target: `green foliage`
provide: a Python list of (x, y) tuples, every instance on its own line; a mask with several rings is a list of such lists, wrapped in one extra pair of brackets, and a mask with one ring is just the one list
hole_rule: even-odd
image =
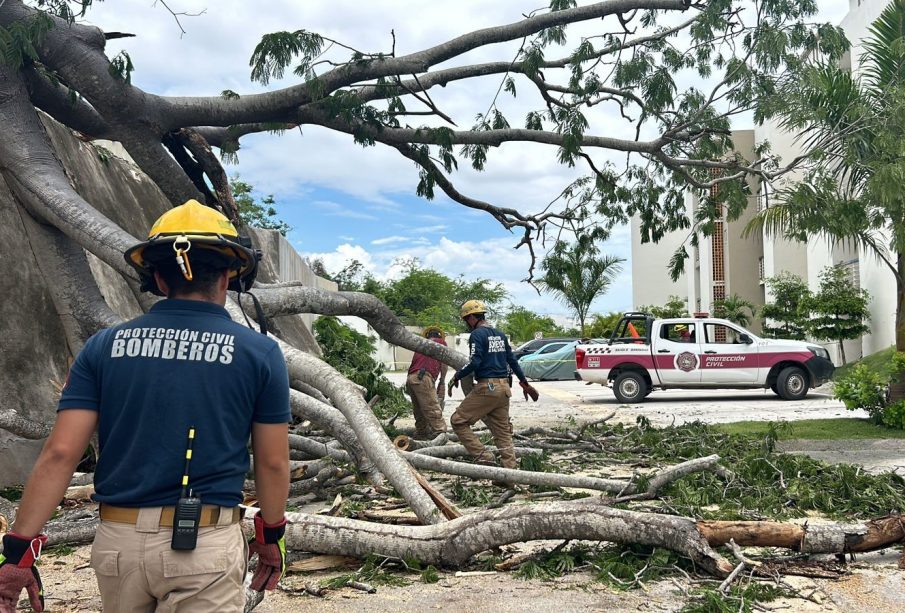
[(451, 490), (453, 499), (465, 507), (481, 507), (485, 506), (494, 500), (494, 490), (478, 484), (468, 479), (465, 480), (457, 478), (453, 484)]
[(889, 394), (889, 384), (900, 382), (905, 366), (905, 352), (895, 352), (885, 368), (874, 368), (864, 363), (858, 363), (846, 374), (836, 380), (834, 387), (834, 396), (843, 401), (848, 410), (866, 410), (875, 424), (882, 424), (891, 428), (905, 429), (905, 400), (891, 400)]
[[(620, 425), (607, 426), (598, 433), (613, 437), (604, 458), (614, 456), (627, 460), (644, 457), (645, 461), (660, 460), (675, 463), (712, 454), (721, 455), (721, 463), (732, 468), (734, 478), (728, 481), (711, 472), (689, 475), (663, 489), (660, 497), (665, 508), (676, 514), (699, 518), (752, 520), (768, 518), (780, 520), (804, 516), (815, 511), (830, 518), (851, 519), (874, 517), (905, 509), (905, 477), (891, 473), (869, 475), (855, 465), (841, 464), (828, 465), (804, 455), (775, 453), (776, 442), (781, 435), (780, 426), (770, 423), (765, 433), (756, 436), (728, 434), (701, 423), (691, 423), (680, 426), (657, 429), (646, 427), (630, 428)], [(596, 454), (589, 454), (585, 461), (597, 463)]]
[(692, 592), (690, 601), (679, 613), (749, 613), (765, 610), (759, 603), (769, 602), (779, 598), (796, 596), (795, 592), (787, 588), (769, 583), (755, 581), (750, 578), (744, 578), (740, 582), (732, 584), (725, 594), (712, 587), (698, 588)]
[(905, 400), (899, 400), (885, 407), (882, 413), (882, 423), (888, 427), (903, 430), (905, 430)]
[(335, 276), (340, 283), (341, 289), (354, 289), (375, 295), (406, 324), (419, 326), (438, 325), (447, 332), (465, 329), (458, 314), (461, 304), (470, 299), (482, 300), (488, 307), (488, 319), (493, 318), (507, 294), (502, 284), (485, 279), (466, 280), (463, 276), (453, 279), (437, 271), (421, 267), (416, 258), (403, 263), (404, 272), (401, 278), (379, 282), (365, 272), (360, 264), (354, 261), (342, 271)]
[(572, 309), (579, 321), (581, 336), (585, 336), (585, 323), (590, 307), (594, 300), (606, 293), (617, 275), (621, 272), (621, 265), (624, 259), (615, 256), (599, 255), (599, 250), (592, 240), (585, 237), (570, 246), (561, 240), (557, 242), (541, 263), (541, 268), (545, 274), (536, 282), (542, 290), (553, 294)]
[(545, 316), (541, 316), (521, 306), (512, 305), (500, 324), (501, 328), (508, 334), (515, 345), (535, 338), (535, 334), (539, 332), (545, 337), (565, 336), (564, 330), (554, 322), (552, 318)]
[(231, 180), (232, 193), (238, 209), (240, 219), (246, 224), (258, 228), (278, 230), (284, 237), (292, 229), (289, 225), (276, 217), (275, 198), (271, 195), (266, 196), (257, 201), (254, 195), (254, 186), (241, 180), (237, 174)]
[(854, 339), (870, 332), (869, 326), (865, 323), (870, 317), (868, 306), (870, 297), (867, 291), (856, 287), (845, 269), (840, 266), (829, 266), (820, 273), (820, 288), (817, 294), (806, 298), (801, 307), (809, 313), (807, 325), (809, 335), (818, 340), (838, 341), (843, 363), (845, 363), (843, 340)]
[(321, 53), (325, 40), (318, 34), (302, 30), (291, 32), (284, 31), (266, 34), (255, 48), (249, 63), (251, 70), (251, 80), (267, 86), (271, 78), (279, 79), (283, 77), (285, 70), (297, 56), (300, 56), (300, 61), (294, 72), (299, 76), (311, 79), (310, 66), (311, 61)]
[(574, 544), (567, 547), (558, 547), (552, 550), (545, 550), (530, 560), (522, 564), (515, 573), (516, 577), (528, 580), (536, 579), (551, 580), (560, 577), (577, 569), (589, 567), (593, 569), (597, 580), (617, 590), (631, 589), (640, 587), (642, 581), (655, 581), (674, 572), (676, 567), (690, 571), (694, 568), (690, 562), (667, 550), (640, 545), (602, 545)]
[(135, 70), (130, 55), (124, 49), (110, 60), (109, 73), (114, 78), (127, 84), (131, 84), (131, 73)]
[(736, 294), (733, 294), (726, 298), (715, 301), (713, 307), (713, 315), (716, 317), (726, 319), (743, 327), (747, 327), (752, 319), (756, 316), (757, 310), (754, 304)]
[[(374, 555), (369, 555), (361, 568), (354, 573), (343, 574), (321, 581), (320, 585), (325, 588), (332, 589), (339, 589), (355, 581), (369, 584), (375, 586), (387, 586), (400, 587), (409, 585), (411, 581), (390, 570), (398, 570), (398, 561), (387, 559)], [(402, 563), (403, 570), (409, 570), (406, 564)]]
[(429, 584), (437, 583), (440, 579), (439, 573), (435, 567), (429, 564), (421, 573), (421, 582)]
[[(686, 300), (676, 295), (670, 295), (667, 302), (663, 306), (649, 305), (642, 305), (638, 307), (638, 311), (650, 314), (657, 318), (670, 318), (685, 317), (689, 316)], [(639, 328), (639, 333), (642, 333)]]
[(411, 410), (411, 406), (401, 389), (390, 382), (383, 374), (383, 368), (373, 359), (374, 341), (344, 325), (337, 318), (330, 316), (321, 316), (315, 322), (313, 328), (319, 344), (324, 354), (324, 360), (353, 382), (366, 388), (367, 397), (380, 396), (380, 401), (373, 406), (374, 413), (380, 418), (386, 418), (395, 414), (408, 414)]
[(607, 314), (594, 314), (590, 322), (586, 328), (587, 337), (608, 339), (611, 335), (620, 319), (621, 319), (624, 313), (616, 312), (611, 312)]
[[(853, 418), (829, 418), (827, 419), (797, 420), (788, 422), (788, 429), (779, 433), (779, 440), (797, 439), (818, 440), (867, 439), (905, 438), (905, 430), (900, 432), (876, 425), (867, 419)], [(755, 421), (743, 421), (713, 425), (715, 430), (729, 434), (741, 434), (760, 437), (764, 437), (771, 422)]]
[(788, 272), (783, 272), (776, 276), (765, 279), (766, 285), (770, 288), (773, 298), (773, 302), (766, 304), (761, 310), (761, 315), (764, 319), (763, 330), (765, 336), (773, 338), (782, 338), (804, 340), (807, 327), (808, 318), (804, 307), (812, 298), (806, 282), (798, 276)]
[(47, 33), (54, 25), (50, 18), (41, 12), (29, 19), (13, 22), (7, 27), (0, 27), (0, 59), (9, 67), (16, 70), (39, 59), (36, 47), (40, 45)]
[(0, 488), (0, 497), (1, 497), (11, 502), (16, 502), (20, 500), (23, 494), (24, 486), (11, 486), (13, 487)]

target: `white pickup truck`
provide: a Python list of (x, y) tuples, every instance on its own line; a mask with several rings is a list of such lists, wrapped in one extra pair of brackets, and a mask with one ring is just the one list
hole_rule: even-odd
[(695, 388), (771, 388), (781, 399), (792, 400), (804, 398), (810, 388), (820, 385), (832, 376), (834, 367), (825, 348), (810, 343), (793, 340), (764, 339), (727, 320), (707, 317), (693, 317), (657, 319), (647, 313), (626, 313), (617, 325), (609, 341), (604, 344), (580, 344), (576, 349), (576, 379), (612, 386), (617, 401), (624, 403), (638, 403), (655, 389)]

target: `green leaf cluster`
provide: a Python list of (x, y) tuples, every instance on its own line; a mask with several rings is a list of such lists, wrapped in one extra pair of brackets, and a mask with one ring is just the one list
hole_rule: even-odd
[(294, 70), (295, 75), (311, 80), (314, 78), (310, 66), (311, 62), (321, 53), (324, 43), (323, 37), (316, 33), (306, 31), (302, 29), (290, 32), (283, 31), (266, 34), (255, 48), (249, 63), (251, 70), (251, 80), (267, 86), (271, 79), (281, 79), (286, 70), (299, 55), (299, 63)]
[(42, 13), (38, 13), (31, 18), (26, 20), (13, 22), (7, 27), (0, 27), (0, 59), (9, 67), (17, 70), (25, 65), (38, 60), (38, 53), (36, 47), (40, 45), (49, 30), (54, 27), (52, 20)]
[(892, 428), (905, 429), (905, 400), (891, 400), (889, 390), (891, 384), (900, 384), (903, 380), (902, 374), (905, 370), (905, 352), (894, 352), (885, 365), (858, 363), (844, 375), (836, 380), (834, 387), (834, 396), (843, 401), (848, 410), (862, 410), (867, 411), (874, 423)]
[(511, 305), (508, 311), (500, 324), (500, 328), (504, 330), (514, 344), (519, 344), (535, 338), (536, 333), (541, 333), (543, 337), (562, 337), (567, 336), (567, 331), (555, 323), (551, 317), (542, 316), (519, 305)]
[(236, 203), (240, 219), (243, 223), (257, 228), (277, 230), (284, 236), (292, 229), (288, 224), (277, 217), (276, 203), (273, 195), (268, 195), (257, 201), (254, 195), (254, 186), (242, 180), (237, 174), (230, 181), (233, 197)]
[(662, 306), (654, 305), (640, 305), (637, 310), (641, 312), (648, 313), (657, 318), (670, 318), (685, 317), (689, 316), (687, 308), (687, 300), (675, 295), (670, 295), (666, 303)]
[[(660, 499), (670, 512), (696, 518), (750, 520), (768, 518), (779, 520), (805, 516), (816, 511), (829, 518), (870, 518), (905, 509), (905, 477), (891, 473), (869, 475), (855, 465), (841, 464), (828, 465), (804, 455), (776, 453), (776, 444), (782, 424), (771, 424), (765, 434), (757, 436), (724, 433), (710, 426), (696, 422), (668, 428), (627, 428), (621, 425), (604, 427), (598, 432), (615, 436), (616, 443), (608, 446), (609, 454), (628, 459), (641, 457), (674, 463), (716, 453), (721, 456), (723, 464), (732, 468), (735, 477), (728, 482), (714, 473), (700, 473), (680, 479), (662, 491)], [(587, 460), (594, 462), (594, 453)]]
[(411, 406), (401, 389), (383, 376), (384, 368), (373, 358), (374, 340), (348, 327), (332, 316), (321, 316), (314, 322), (313, 329), (324, 356), (324, 360), (353, 382), (365, 388), (367, 399), (378, 395), (381, 399), (373, 406), (374, 414), (380, 418), (387, 418), (393, 415), (406, 415), (411, 413)]
[(561, 240), (557, 242), (541, 263), (542, 276), (537, 280), (537, 284), (543, 291), (551, 293), (570, 308), (579, 320), (581, 337), (585, 336), (585, 323), (590, 307), (594, 300), (606, 294), (611, 285), (622, 269), (623, 258), (609, 255), (601, 255), (597, 246), (588, 237), (582, 237), (570, 245)]

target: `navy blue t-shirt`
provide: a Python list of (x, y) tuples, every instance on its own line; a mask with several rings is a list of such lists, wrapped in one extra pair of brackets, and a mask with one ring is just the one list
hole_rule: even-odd
[(469, 363), (456, 373), (456, 378), (460, 379), (473, 372), (476, 379), (487, 378), (507, 378), (510, 368), (520, 381), (526, 380), (524, 373), (514, 356), (507, 338), (504, 334), (488, 325), (483, 325), (471, 332), (469, 340), (471, 357)]
[(224, 307), (205, 301), (166, 299), (155, 304), (147, 314), (91, 336), (72, 366), (57, 410), (86, 409), (98, 411), (100, 452), (95, 474), (95, 500), (113, 505), (138, 507), (174, 505), (179, 498), (190, 426), (195, 429), (188, 484), (204, 503), (230, 507), (241, 503), (244, 479), (249, 467), (248, 443), (252, 423), (286, 423), (290, 421), (288, 373), (281, 350), (274, 340), (232, 321)]

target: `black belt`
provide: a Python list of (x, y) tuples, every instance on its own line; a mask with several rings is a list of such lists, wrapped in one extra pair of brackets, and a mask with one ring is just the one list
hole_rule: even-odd
[(489, 382), (498, 383), (508, 383), (508, 378), (503, 377), (501, 378), (482, 378), (476, 379), (476, 383), (491, 383)]

